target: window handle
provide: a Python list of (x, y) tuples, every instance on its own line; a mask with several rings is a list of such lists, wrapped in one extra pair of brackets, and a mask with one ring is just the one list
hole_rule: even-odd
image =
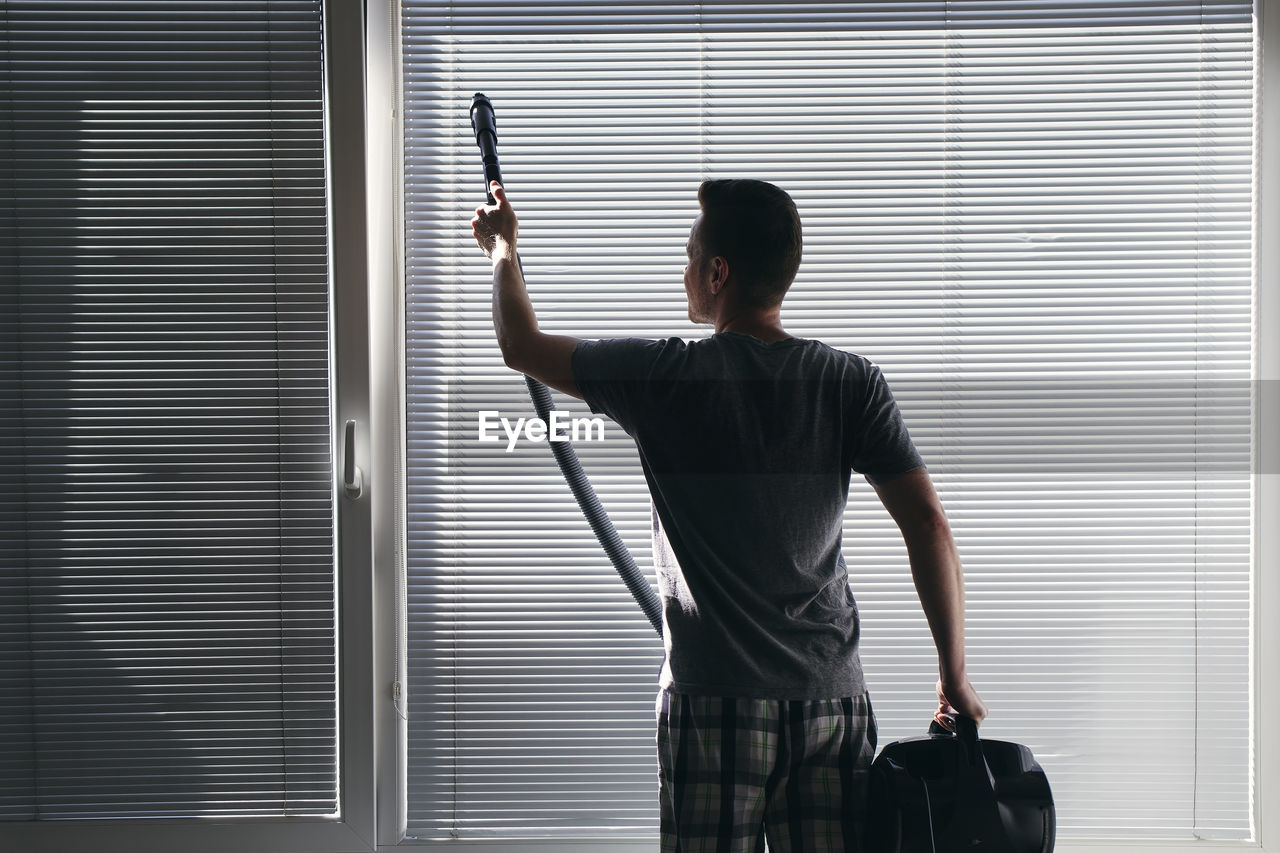
[(352, 499), (357, 499), (361, 496), (363, 489), (363, 476), (362, 471), (355, 461), (356, 451), (355, 442), (356, 420), (347, 420), (345, 426), (342, 481), (345, 494)]

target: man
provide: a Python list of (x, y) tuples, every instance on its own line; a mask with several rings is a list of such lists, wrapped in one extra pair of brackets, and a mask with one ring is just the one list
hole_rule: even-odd
[(780, 306), (801, 262), (801, 225), (795, 205), (785, 192), (763, 181), (706, 181), (698, 192), (702, 211), (691, 228), (684, 282), (691, 321), (714, 325), (715, 335), (695, 342), (624, 339), (586, 341), (540, 332), (516, 258), (518, 221), (501, 186), (492, 184), (496, 204), (479, 209), (472, 223), (477, 242), (494, 264), (493, 321), (506, 364), (609, 415), (635, 439), (654, 503), (654, 556), (663, 603), (666, 651), (657, 706), (663, 851), (756, 853), (767, 838), (771, 851), (860, 851), (867, 770), (875, 750), (875, 725), (858, 656), (859, 621), (839, 544), (851, 470), (867, 477), (904, 536), (914, 581), (939, 655), (938, 717), (957, 712), (981, 721), (988, 711), (965, 674), (963, 576), (945, 514), (878, 367), (863, 358), (787, 334), (780, 322)]

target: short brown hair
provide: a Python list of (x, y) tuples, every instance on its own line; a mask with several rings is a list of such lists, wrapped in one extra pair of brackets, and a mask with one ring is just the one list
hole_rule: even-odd
[(697, 196), (703, 213), (699, 237), (704, 255), (725, 257), (743, 285), (746, 301), (758, 307), (771, 307), (781, 303), (797, 272), (802, 254), (801, 222), (795, 203), (787, 193), (773, 184), (753, 179), (719, 179), (702, 182)]

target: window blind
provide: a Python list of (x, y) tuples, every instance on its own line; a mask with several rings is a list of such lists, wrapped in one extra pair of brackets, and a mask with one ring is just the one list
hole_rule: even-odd
[(0, 265), (0, 466), (0, 817), (7, 820), (333, 814), (337, 810), (335, 609), (330, 447), (327, 240), (321, 81), (322, 36), (319, 2), (11, 2), (1, 3), (4, 178)]
[[(805, 223), (805, 258), (782, 314), (788, 331), (867, 355), (883, 367), (947, 507), (967, 571), (970, 672), (992, 709), (986, 736), (1028, 743), (1046, 767), (1057, 798), (1060, 838), (1251, 838), (1252, 282), (1253, 7), (1233, 2), (555, 3), (404, 2), (402, 12), (407, 299), (408, 507), (409, 835), (422, 837), (653, 836), (657, 826), (652, 704), (661, 649), (580, 518), (543, 442), (509, 441), (495, 417), (531, 416), (520, 378), (504, 368), (489, 325), (490, 274), (465, 225), (484, 188), (466, 111), (474, 91), (494, 100), (505, 180), (521, 221), (522, 261), (543, 329), (580, 337), (706, 335), (686, 320), (680, 270), (700, 179), (745, 176), (775, 181), (794, 195)], [(844, 547), (863, 620), (863, 655), (883, 742), (923, 732), (937, 666), (897, 532), (868, 486), (853, 483)], [(650, 504), (629, 439), (609, 422), (603, 440), (574, 443), (612, 517), (642, 566), (649, 567)], [(585, 419), (584, 404), (557, 395), (556, 408)]]

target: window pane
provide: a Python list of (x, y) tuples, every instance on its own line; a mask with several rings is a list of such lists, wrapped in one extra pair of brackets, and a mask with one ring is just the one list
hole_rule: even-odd
[(10, 169), (2, 222), (0, 433), (8, 450), (0, 459), (5, 488), (0, 504), (0, 817), (15, 820), (115, 817), (331, 814), (337, 811), (335, 615), (329, 395), (329, 311), (319, 2), (228, 4), (9, 2), (0, 13), (6, 41), (2, 69), (9, 100), (0, 135)]

